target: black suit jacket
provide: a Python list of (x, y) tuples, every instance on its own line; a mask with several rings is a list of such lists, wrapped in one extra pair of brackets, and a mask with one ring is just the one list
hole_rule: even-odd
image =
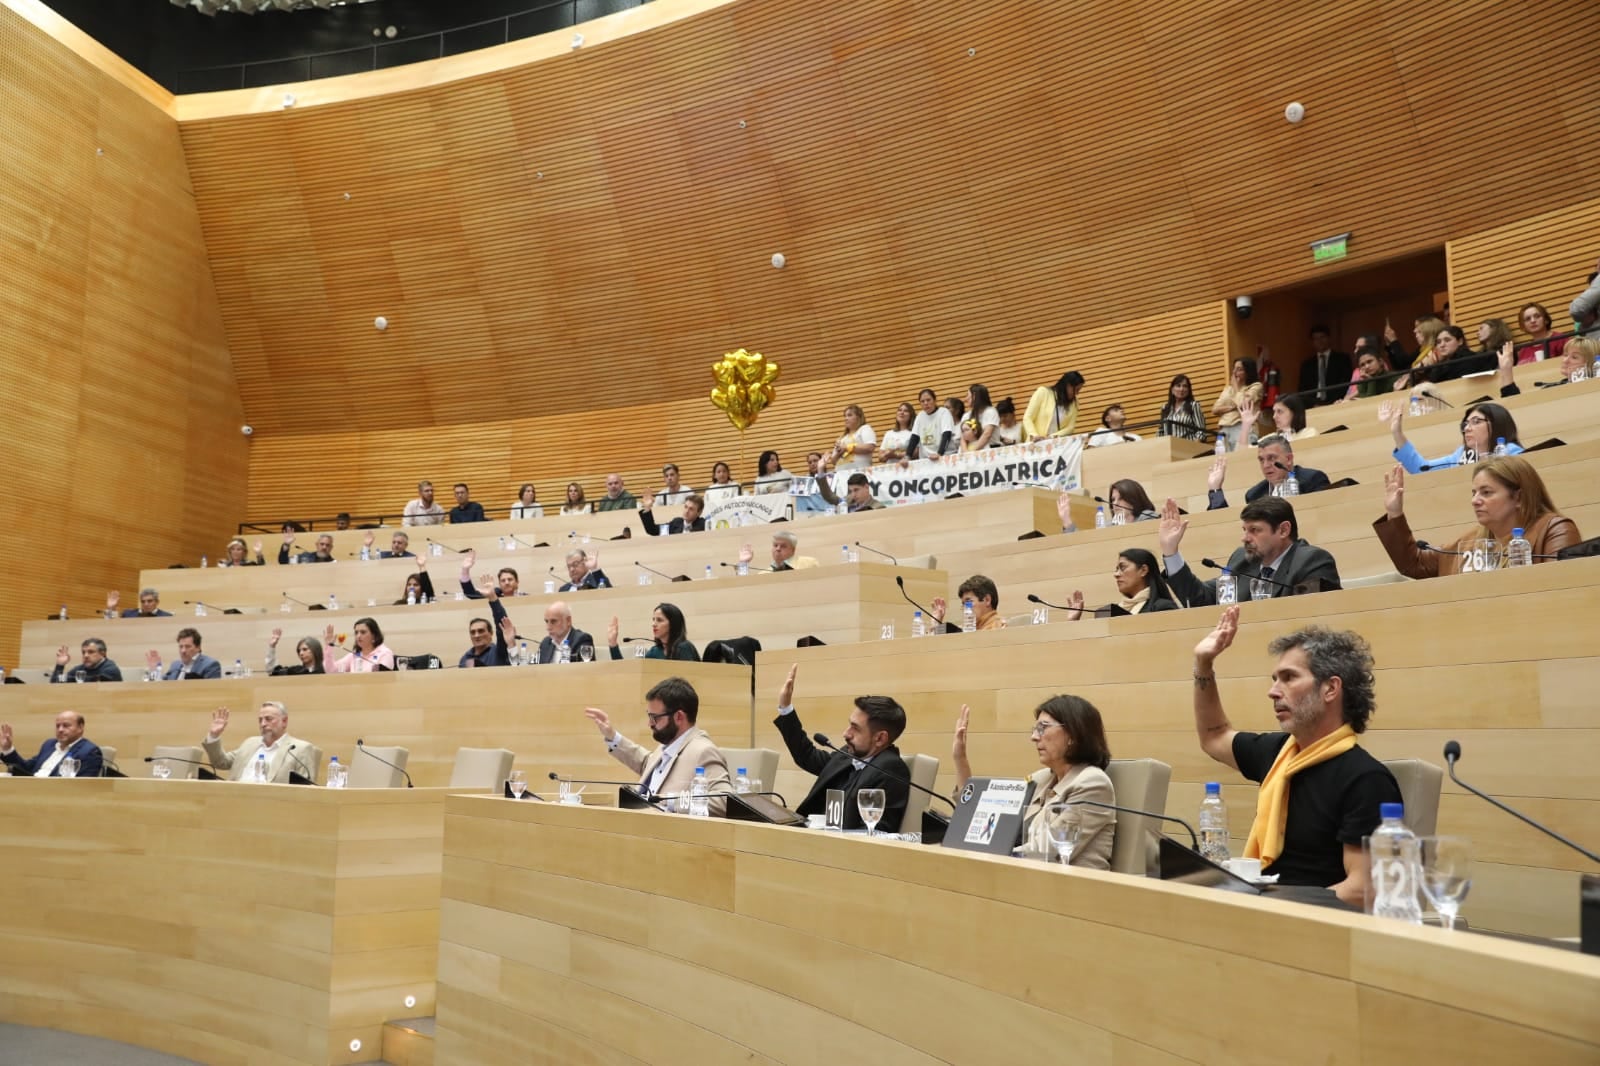
[(611, 583), (602, 570), (597, 569), (586, 574), (583, 580), (577, 583), (568, 582), (561, 585), (559, 591), (563, 593), (588, 589), (599, 589), (612, 587)]
[[(1299, 484), (1300, 495), (1303, 495), (1328, 489), (1331, 485), (1330, 480), (1324, 472), (1296, 465), (1292, 470)], [(1272, 486), (1264, 479), (1251, 487), (1245, 494), (1246, 504), (1251, 503), (1268, 495)], [(1208, 491), (1208, 510), (1226, 509), (1229, 505), (1224, 491), (1219, 489)]]
[[(1273, 579), (1293, 586), (1314, 579), (1321, 582), (1324, 590), (1335, 590), (1341, 588), (1336, 562), (1330, 553), (1301, 539), (1291, 546), (1275, 568)], [(1201, 582), (1186, 563), (1177, 573), (1167, 575), (1167, 582), (1174, 593), (1190, 607), (1216, 605), (1216, 579)], [(1234, 552), (1227, 564), (1237, 583), (1238, 597), (1241, 602), (1251, 599), (1250, 579), (1259, 574), (1260, 565), (1248, 558), (1242, 546)], [(1292, 594), (1286, 589), (1274, 589), (1274, 598)]]
[[(573, 661), (580, 661), (579, 648), (584, 645), (594, 647), (593, 636), (573, 626), (568, 635), (570, 653)], [(556, 662), (558, 645), (547, 635), (541, 640), (538, 650), (538, 661), (540, 665)]]
[(1313, 354), (1301, 363), (1298, 387), (1301, 392), (1310, 394), (1303, 396), (1307, 407), (1323, 405), (1342, 398), (1352, 378), (1352, 361), (1347, 353), (1332, 351), (1329, 355), (1323, 392), (1316, 392), (1318, 358)]
[(861, 788), (882, 788), (885, 792), (885, 809), (877, 828), (886, 832), (899, 832), (908, 801), (910, 771), (895, 745), (889, 745), (859, 772), (855, 770), (852, 758), (841, 752), (831, 752), (816, 746), (807, 735), (797, 712), (776, 716), (775, 723), (794, 761), (799, 768), (817, 777), (813, 787), (795, 812), (803, 816), (826, 811), (826, 792), (830, 789), (845, 790), (844, 829), (865, 829), (854, 795)]
[[(150, 617), (173, 617), (172, 613), (164, 610), (159, 609), (150, 615), (144, 615), (140, 609), (136, 608), (122, 610), (120, 617), (125, 618)], [(252, 563), (240, 564), (243, 565), (256, 565)]]
[[(79, 760), (78, 777), (99, 777), (103, 767), (103, 755), (100, 748), (85, 737), (81, 737), (68, 751), (68, 755)], [(53, 738), (42, 744), (39, 754), (31, 759), (24, 759), (16, 749), (0, 758), (21, 776), (32, 776), (49, 757), (56, 743)], [(51, 772), (51, 777), (60, 777), (59, 764)]]
[(50, 683), (74, 682), (76, 672), (81, 669), (85, 671), (85, 682), (121, 682), (123, 677), (117, 664), (108, 658), (104, 658), (93, 667), (84, 666), (81, 661), (76, 664), (56, 665), (50, 676)]
[[(686, 532), (703, 531), (706, 527), (704, 517), (696, 518), (693, 523), (687, 526), (681, 516), (672, 518), (666, 526), (669, 535), (678, 535)], [(654, 519), (651, 510), (641, 509), (638, 513), (647, 535), (654, 537), (659, 536), (661, 527)]]

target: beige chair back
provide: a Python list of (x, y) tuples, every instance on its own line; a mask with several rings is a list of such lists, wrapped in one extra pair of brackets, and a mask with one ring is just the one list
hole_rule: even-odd
[(449, 783), (451, 789), (501, 792), (512, 768), (515, 756), (512, 751), (501, 748), (494, 749), (461, 747), (458, 751)]
[(720, 748), (725, 759), (731, 777), (736, 777), (738, 768), (744, 767), (752, 781), (757, 791), (774, 791), (779, 762), (779, 752), (764, 748)]
[[(315, 745), (301, 743), (289, 754), (288, 763), (292, 772), (309, 777), (313, 784), (321, 784), (324, 780), (322, 769), (323, 751)], [(309, 776), (305, 773), (305, 768), (311, 770)], [(294, 761), (297, 756), (300, 762)]]
[(103, 764), (103, 771), (108, 771), (114, 768), (120, 770), (120, 767), (116, 767), (116, 758), (118, 749), (116, 747), (107, 745), (99, 745), (102, 754)]
[(1405, 809), (1404, 822), (1417, 836), (1430, 836), (1436, 833), (1438, 812), (1444, 772), (1440, 767), (1422, 760), (1409, 758), (1385, 761), (1385, 765), (1395, 777), (1400, 789)]
[[(1112, 760), (1107, 770), (1113, 786), (1115, 804), (1156, 812), (1165, 812), (1172, 768), (1157, 759)], [(1118, 811), (1110, 867), (1112, 871), (1138, 876), (1147, 876), (1158, 869), (1159, 855), (1158, 838), (1164, 824), (1158, 819)]]
[[(151, 756), (155, 760), (164, 759), (174, 760), (168, 763), (171, 772), (171, 777), (175, 779), (195, 779), (198, 775), (199, 767), (192, 763), (205, 763), (205, 754), (200, 746), (181, 746), (159, 745), (153, 748)], [(226, 777), (226, 771), (216, 771), (219, 777)], [(153, 775), (155, 763), (149, 764)], [(179, 758), (189, 762), (178, 762)]]
[[(905, 758), (912, 781), (928, 789), (934, 788), (939, 766), (939, 759), (925, 754), (913, 754)], [(930, 798), (927, 793), (916, 789), (910, 789), (907, 807), (901, 825), (901, 832), (919, 832), (921, 828), (921, 817), (929, 804)]]
[(367, 745), (363, 749), (358, 748), (353, 752), (348, 770), (347, 788), (397, 788), (404, 786), (405, 778), (401, 772), (386, 765), (380, 760), (386, 760), (404, 770), (408, 763), (409, 749), (404, 747)]

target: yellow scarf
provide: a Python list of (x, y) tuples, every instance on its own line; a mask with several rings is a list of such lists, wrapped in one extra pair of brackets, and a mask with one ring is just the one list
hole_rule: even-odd
[(1131, 614), (1139, 614), (1147, 603), (1151, 595), (1151, 588), (1147, 586), (1130, 598), (1126, 598), (1121, 601), (1121, 606)]
[(1302, 751), (1292, 736), (1282, 748), (1260, 787), (1256, 814), (1245, 847), (1245, 856), (1262, 860), (1263, 866), (1270, 866), (1280, 855), (1283, 847), (1287, 818), (1290, 779), (1300, 771), (1333, 758), (1355, 747), (1357, 740), (1356, 732), (1347, 724)]

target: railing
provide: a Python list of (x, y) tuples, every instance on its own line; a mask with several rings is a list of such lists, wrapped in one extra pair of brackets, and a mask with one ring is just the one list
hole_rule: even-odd
[(368, 45), (285, 58), (224, 65), (187, 68), (177, 73), (179, 94), (265, 87), (390, 68), (478, 50), (567, 28), (615, 12), (640, 6), (649, 0), (551, 0), (541, 6), (484, 21), (415, 36), (377, 40)]

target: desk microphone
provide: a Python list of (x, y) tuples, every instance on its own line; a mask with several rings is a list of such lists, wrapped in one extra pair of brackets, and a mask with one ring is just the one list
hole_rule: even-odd
[(1456, 740), (1446, 742), (1443, 752), (1451, 780), (1473, 794), (1578, 852), (1592, 862), (1600, 863), (1600, 856), (1577, 844), (1558, 833), (1471, 785), (1460, 780), (1456, 775), (1455, 766), (1461, 755), (1461, 747)]
[(453, 548), (436, 541), (430, 538), (425, 538), (428, 544), (432, 545), (436, 545), (445, 551), (456, 554), (463, 554), (464, 550)]
[(146, 763), (153, 763), (159, 761), (175, 761), (197, 767), (201, 770), (201, 780), (215, 780), (219, 779), (210, 763), (174, 756), (147, 756), (142, 760)]
[(315, 784), (315, 775), (296, 754), (297, 745), (290, 744), (286, 752), (289, 756), (304, 772), (304, 776), (308, 784)]
[(414, 784), (408, 772), (402, 767), (384, 758), (365, 748), (363, 739), (358, 738), (356, 744), (358, 751), (401, 773), (405, 777), (407, 788), (413, 788)]
[(1049, 608), (1061, 610), (1072, 610), (1076, 609), (1069, 606), (1057, 605), (1044, 600), (1036, 595), (1031, 593), (1026, 596), (1028, 601)]
[(548, 547), (549, 545), (541, 542), (531, 544), (514, 535), (510, 535), (508, 539), (513, 542), (531, 548), (536, 549), (542, 547)]
[[(886, 776), (906, 784), (944, 803), (954, 811), (955, 803), (947, 797), (915, 782), (907, 775), (903, 775), (890, 771), (887, 767), (868, 763), (869, 767)], [(817, 732), (811, 737), (816, 743), (834, 752), (844, 754), (853, 759), (857, 757), (833, 744), (825, 733)], [(933, 821), (940, 827), (939, 834), (942, 839), (942, 832), (948, 829), (949, 817), (930, 810), (924, 810), (924, 819)]]
[(291, 596), (284, 590), (282, 597), (289, 602), (302, 606), (309, 610), (325, 610), (327, 605), (321, 604), (312, 604), (301, 601)]
[(923, 612), (929, 618), (933, 617), (933, 612), (916, 601), (911, 598), (904, 588), (904, 579), (902, 575), (896, 575), (895, 580), (897, 586), (903, 598), (910, 604)]
[(235, 607), (228, 607), (207, 603), (203, 601), (182, 601), (187, 605), (193, 606), (197, 605), (212, 610), (216, 610), (226, 614), (231, 614), (238, 615), (243, 613), (242, 609)]
[(1178, 818), (1160, 813), (1085, 799), (1077, 799), (1064, 801), (1066, 805), (1085, 805), (1139, 815), (1151, 818), (1175, 823), (1183, 826), (1188, 832), (1191, 838), (1193, 850), (1198, 853), (1200, 849), (1196, 832), (1188, 822)]
[[(1297, 586), (1286, 583), (1275, 578), (1264, 576), (1258, 572), (1252, 575), (1232, 574), (1237, 579), (1243, 581), (1263, 581), (1269, 584), (1286, 590), (1292, 595), (1297, 594)], [(1202, 558), (1201, 563), (1210, 569), (1221, 570), (1226, 568), (1210, 558)]]
[[(1473, 553), (1435, 546), (1426, 541), (1418, 540), (1416, 544), (1419, 550), (1440, 554), (1451, 555), (1466, 558), (1470, 557)], [(1536, 554), (1531, 554), (1532, 559), (1551, 561), (1559, 560), (1559, 555), (1549, 554)]]
[(633, 563), (637, 568), (648, 573), (661, 577), (671, 582), (686, 582), (692, 580), (686, 575), (679, 575), (675, 577), (654, 569), (645, 565), (638, 561)]
[(887, 553), (873, 547), (865, 545), (858, 540), (853, 543), (857, 547), (889, 560), (891, 564), (898, 565), (897, 558)]
[(596, 784), (617, 787), (621, 790), (626, 790), (652, 808), (663, 813), (673, 813), (656, 802), (656, 798), (646, 790), (637, 782), (609, 780), (565, 778), (552, 770), (548, 775), (550, 780), (562, 783), (587, 785)]

